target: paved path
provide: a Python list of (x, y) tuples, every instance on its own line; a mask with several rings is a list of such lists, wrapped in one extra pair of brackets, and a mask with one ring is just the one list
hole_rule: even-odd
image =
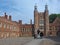
[(23, 44), (26, 45), (54, 45), (55, 44), (54, 41), (53, 41), (49, 39), (44, 38), (42, 39), (35, 39), (29, 42), (30, 43)]
[(23, 45), (39, 45), (40, 43), (43, 39), (35, 39), (31, 41), (26, 44)]
[(34, 39), (31, 37), (21, 37), (19, 38), (10, 38), (0, 39), (0, 45), (22, 45), (29, 42), (30, 41)]
[(10, 38), (4, 39), (0, 39), (0, 45), (54, 45), (54, 41), (51, 40), (46, 38), (40, 39), (34, 39), (31, 37), (22, 37), (18, 38)]

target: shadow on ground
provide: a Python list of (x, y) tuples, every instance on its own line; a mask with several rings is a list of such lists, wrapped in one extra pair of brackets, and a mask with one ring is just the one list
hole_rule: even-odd
[(48, 36), (50, 37), (45, 37), (52, 40), (56, 42), (56, 44), (54, 45), (60, 45), (60, 37), (58, 36)]

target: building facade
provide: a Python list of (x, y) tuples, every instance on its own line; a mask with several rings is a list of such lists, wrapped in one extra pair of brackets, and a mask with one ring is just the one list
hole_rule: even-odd
[(7, 15), (5, 12), (4, 16), (0, 16), (0, 38), (14, 37), (29, 37), (27, 36), (32, 37), (33, 35), (37, 35), (37, 32), (38, 30), (44, 34), (44, 36), (60, 36), (60, 18), (57, 17), (53, 22), (54, 23), (49, 23), (49, 12), (48, 7), (49, 6), (45, 5), (45, 9), (44, 12), (38, 12), (37, 7), (35, 4), (34, 9), (34, 24), (32, 24), (32, 20), (30, 20), (30, 24), (22, 24), (22, 20), (19, 20), (19, 22), (15, 21), (12, 21), (12, 17)]
[(49, 6), (45, 5), (45, 9), (44, 12), (38, 12), (37, 7), (35, 4), (34, 11), (34, 23), (35, 35), (37, 35), (37, 31), (39, 30), (41, 32), (46, 36), (48, 36), (49, 28), (49, 14), (48, 7)]
[(27, 36), (31, 37), (32, 36), (32, 32), (33, 32), (32, 30), (33, 26), (32, 21), (31, 19), (30, 24), (22, 24), (22, 20), (19, 20), (19, 22), (15, 21), (12, 21), (12, 17), (7, 15), (8, 14), (4, 13), (4, 16), (0, 16), (0, 38), (4, 38), (13, 37), (29, 37)]
[(60, 18), (58, 16), (51, 24), (50, 22), (49, 29), (49, 35), (52, 36), (60, 36)]
[(8, 14), (7, 16), (5, 12), (4, 16), (0, 16), (0, 38), (4, 38), (11, 37), (18, 37), (19, 35), (19, 27), (17, 23), (13, 21), (12, 20), (10, 15), (8, 19)]

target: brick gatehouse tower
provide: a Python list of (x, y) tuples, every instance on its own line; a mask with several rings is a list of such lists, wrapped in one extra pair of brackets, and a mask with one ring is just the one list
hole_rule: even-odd
[(35, 4), (34, 9), (34, 26), (35, 32), (34, 30), (36, 36), (37, 34), (37, 30), (38, 30), (44, 34), (44, 36), (48, 36), (49, 30), (49, 16), (48, 5), (45, 5), (45, 9), (44, 12), (38, 12), (37, 7)]

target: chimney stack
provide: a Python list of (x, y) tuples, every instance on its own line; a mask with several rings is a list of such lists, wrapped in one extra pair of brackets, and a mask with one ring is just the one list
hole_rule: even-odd
[(6, 16), (4, 16), (7, 20), (8, 18), (8, 14), (7, 16), (5, 11), (4, 15)]
[(22, 24), (22, 20), (19, 20), (19, 24)]
[(11, 16), (10, 14), (9, 19), (11, 22)]
[(30, 24), (32, 24), (32, 19), (30, 19)]

